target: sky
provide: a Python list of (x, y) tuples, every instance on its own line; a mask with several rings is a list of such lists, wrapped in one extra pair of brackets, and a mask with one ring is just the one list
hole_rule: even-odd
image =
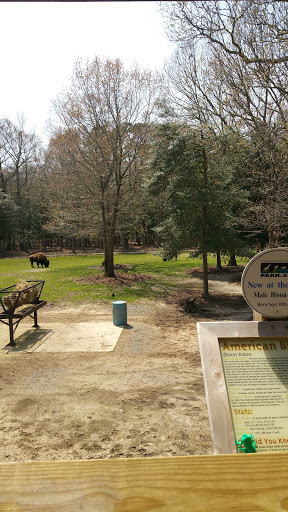
[(47, 123), (52, 114), (51, 100), (60, 94), (69, 84), (77, 57), (92, 59), (97, 55), (106, 58), (120, 58), (127, 67), (138, 61), (139, 68), (162, 69), (165, 59), (169, 59), (173, 51), (173, 47), (166, 37), (163, 18), (160, 13), (157, 1), (104, 1), (82, 2), (9, 2), (0, 2), (1, 37), (0, 62), (1, 77), (0, 84), (0, 119), (6, 117), (16, 123), (17, 115), (23, 113), (26, 119), (26, 130), (36, 132), (45, 144), (48, 140)]

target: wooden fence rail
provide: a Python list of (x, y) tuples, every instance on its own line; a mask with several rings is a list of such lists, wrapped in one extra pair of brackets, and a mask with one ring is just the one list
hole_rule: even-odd
[(0, 463), (0, 512), (28, 511), (55, 512), (206, 512), (273, 512), (288, 511), (288, 452), (274, 453), (157, 458), (35, 462), (13, 463)]

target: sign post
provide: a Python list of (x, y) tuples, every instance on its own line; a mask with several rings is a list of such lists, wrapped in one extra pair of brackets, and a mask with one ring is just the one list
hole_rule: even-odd
[(265, 318), (282, 319), (288, 317), (288, 248), (277, 248), (266, 250), (256, 255), (246, 266), (243, 272), (241, 284), (244, 298), (253, 311), (259, 314)]

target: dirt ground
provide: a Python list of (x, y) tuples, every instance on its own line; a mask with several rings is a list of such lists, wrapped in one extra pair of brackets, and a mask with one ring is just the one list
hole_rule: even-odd
[[(211, 439), (196, 329), (196, 322), (201, 321), (252, 320), (252, 312), (243, 300), (239, 280), (239, 268), (235, 272), (214, 274), (210, 276), (211, 300), (203, 301), (195, 291), (199, 285), (200, 276), (195, 272), (183, 280), (183, 289), (179, 285), (172, 294), (161, 300), (140, 302), (128, 305), (128, 324), (123, 330), (113, 352), (12, 353), (0, 359), (0, 430), (0, 461), (59, 460), (130, 457), (181, 456), (212, 453)], [(45, 306), (38, 315), (42, 326), (47, 322), (87, 322), (104, 320), (111, 311), (111, 306), (93, 304), (80, 308)], [(188, 290), (196, 299), (189, 314), (184, 309)]]

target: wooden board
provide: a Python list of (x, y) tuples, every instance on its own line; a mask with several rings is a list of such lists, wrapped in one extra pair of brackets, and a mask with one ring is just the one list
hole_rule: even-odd
[(157, 512), (209, 512), (279, 512), (288, 510), (288, 453), (251, 454), (218, 456), (208, 456), (99, 460), (87, 461), (33, 462), (0, 464), (0, 512), (32, 511), (51, 512)]
[(220, 353), (219, 346), (219, 339), (228, 338), (250, 337), (253, 338), (266, 337), (277, 338), (287, 338), (288, 332), (288, 321), (270, 321), (268, 322), (205, 322), (197, 324), (198, 335), (206, 394), (209, 416), (212, 440), (215, 454), (231, 454), (236, 453), (236, 445), (228, 397)]

